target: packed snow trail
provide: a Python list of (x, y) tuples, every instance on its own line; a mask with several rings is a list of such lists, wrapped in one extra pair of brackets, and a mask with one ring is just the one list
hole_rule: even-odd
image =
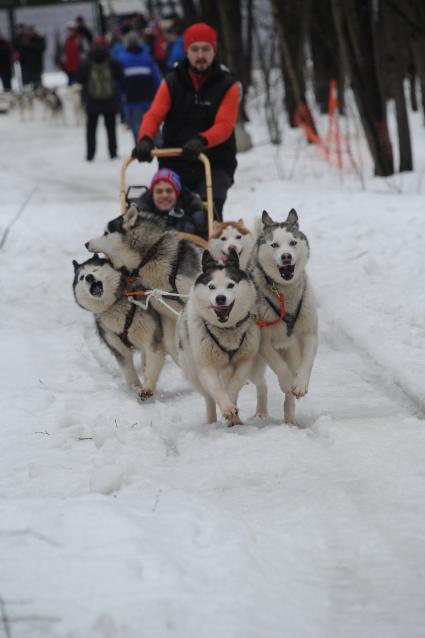
[[(0, 490), (0, 628), (14, 638), (118, 638), (185, 637), (277, 638), (286, 635), (308, 638), (349, 637), (419, 638), (423, 633), (425, 485), (423, 458), (425, 431), (417, 409), (398, 387), (398, 373), (413, 397), (420, 393), (425, 339), (421, 332), (422, 282), (411, 274), (420, 271), (419, 248), (424, 227), (420, 195), (392, 196), (335, 187), (329, 176), (303, 175), (293, 181), (277, 180), (272, 156), (262, 149), (240, 157), (240, 167), (225, 210), (228, 217), (243, 217), (249, 224), (264, 207), (275, 217), (295, 206), (312, 248), (309, 270), (319, 302), (320, 343), (308, 396), (296, 403), (301, 428), (282, 426), (282, 397), (272, 373), (268, 372), (270, 418), (263, 423), (251, 418), (256, 403), (252, 384), (244, 386), (239, 403), (245, 426), (205, 425), (203, 399), (193, 392), (173, 363), (167, 360), (155, 402), (140, 405), (126, 388), (113, 358), (97, 339), (91, 315), (77, 306), (72, 295), (72, 259), (85, 260), (84, 242), (101, 231), (108, 219), (118, 215), (118, 165), (100, 156), (92, 166), (82, 162), (83, 132), (78, 129), (61, 130), (41, 122), (21, 124), (14, 117), (0, 121), (0, 133), (9, 162), (2, 161), (0, 223), (3, 230), (37, 183), (37, 191), (12, 228), (0, 254), (2, 313), (0, 338), (2, 427)], [(135, 166), (132, 183), (148, 183), (153, 167)], [(130, 134), (121, 134), (121, 148), (130, 147)], [(366, 208), (374, 213), (369, 221), (362, 218)], [(397, 362), (386, 365), (384, 354)]]

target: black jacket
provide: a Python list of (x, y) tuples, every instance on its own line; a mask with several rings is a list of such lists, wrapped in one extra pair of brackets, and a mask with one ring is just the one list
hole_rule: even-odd
[[(189, 74), (189, 62), (186, 58), (180, 62), (176, 66), (165, 78), (171, 95), (171, 107), (166, 116), (162, 132), (164, 147), (181, 147), (186, 141), (212, 126), (219, 107), (226, 93), (236, 81), (229, 71), (216, 60), (212, 63), (206, 79), (197, 93)], [(212, 168), (221, 168), (232, 177), (237, 165), (235, 136), (234, 131), (226, 141), (204, 152), (210, 160)], [(187, 161), (178, 158), (174, 160), (167, 159), (162, 163), (177, 172), (184, 181), (187, 168)], [(191, 162), (198, 170), (202, 171), (202, 165), (198, 162)]]
[(140, 210), (157, 214), (166, 221), (167, 227), (180, 232), (186, 232), (198, 235), (205, 238), (208, 238), (208, 229), (207, 214), (204, 210), (200, 196), (184, 187), (182, 192), (175, 205), (168, 213), (161, 212), (156, 208), (150, 191), (148, 190), (141, 196), (136, 204)]
[[(116, 60), (112, 59), (106, 46), (96, 45), (89, 54), (87, 58), (79, 66), (76, 73), (76, 81), (82, 85), (82, 96), (87, 113), (118, 112), (118, 84), (124, 78), (122, 67)], [(115, 85), (115, 95), (111, 98), (99, 100), (90, 96), (88, 89), (91, 66), (94, 62), (98, 64), (107, 61), (111, 69), (112, 75)]]

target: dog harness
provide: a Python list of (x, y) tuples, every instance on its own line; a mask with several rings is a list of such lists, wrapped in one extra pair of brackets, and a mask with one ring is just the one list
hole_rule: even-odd
[(268, 285), (270, 286), (276, 297), (279, 305), (278, 309), (266, 295), (265, 299), (269, 305), (278, 316), (276, 320), (269, 322), (262, 320), (257, 320), (256, 323), (260, 328), (269, 327), (277, 324), (282, 320), (286, 325), (288, 337), (292, 335), (295, 325), (301, 310), (304, 294), (304, 290), (294, 315), (286, 312), (284, 295), (278, 291), (276, 286), (267, 274), (260, 268)]
[(122, 333), (118, 336), (124, 344), (129, 348), (133, 348), (133, 344), (129, 341), (128, 333), (134, 318), (137, 309), (135, 305), (131, 304), (130, 303), (130, 307), (126, 315), (124, 327)]
[[(231, 361), (234, 355), (238, 352), (242, 345), (246, 337), (247, 331), (244, 332), (237, 348), (233, 349), (228, 349), (223, 346), (215, 335), (211, 331), (208, 327), (207, 322), (204, 321), (204, 326), (208, 334), (220, 349), (223, 352), (229, 356), (229, 361)], [(249, 313), (246, 317), (235, 325), (227, 329), (231, 329), (235, 328), (246, 320), (250, 316)]]
[(137, 277), (139, 272), (154, 256), (165, 237), (164, 233), (150, 248), (143, 259), (141, 261), (138, 266), (129, 273), (129, 277)]

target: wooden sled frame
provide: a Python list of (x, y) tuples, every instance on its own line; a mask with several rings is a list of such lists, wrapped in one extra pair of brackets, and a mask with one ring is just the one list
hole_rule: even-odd
[[(208, 237), (211, 237), (213, 230), (213, 223), (214, 219), (213, 208), (213, 200), (211, 170), (210, 163), (208, 157), (201, 152), (198, 156), (198, 160), (204, 164), (206, 188), (207, 202), (208, 230)], [(123, 163), (120, 173), (120, 192), (121, 214), (125, 213), (127, 208), (126, 193), (126, 173), (128, 166), (136, 159), (130, 156)], [(165, 148), (163, 149), (155, 149), (150, 152), (152, 157), (180, 157), (182, 153), (182, 148)], [(191, 233), (179, 232), (179, 236), (183, 239), (195, 242), (203, 248), (207, 248), (207, 241), (197, 235)]]

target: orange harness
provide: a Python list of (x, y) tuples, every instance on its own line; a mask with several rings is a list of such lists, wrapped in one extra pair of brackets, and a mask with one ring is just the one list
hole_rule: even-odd
[(268, 327), (275, 325), (284, 320), (286, 313), (284, 302), (284, 295), (278, 292), (278, 291), (274, 285), (272, 288), (276, 296), (279, 305), (280, 311), (280, 316), (276, 320), (269, 322), (261, 320), (257, 320), (255, 324), (261, 328)]
[[(133, 291), (125, 290), (122, 292), (123, 296), (124, 296), (130, 297), (128, 296), (146, 296), (146, 291), (141, 290), (139, 291)], [(135, 277), (127, 276), (123, 278), (127, 286), (132, 284), (137, 278)]]

